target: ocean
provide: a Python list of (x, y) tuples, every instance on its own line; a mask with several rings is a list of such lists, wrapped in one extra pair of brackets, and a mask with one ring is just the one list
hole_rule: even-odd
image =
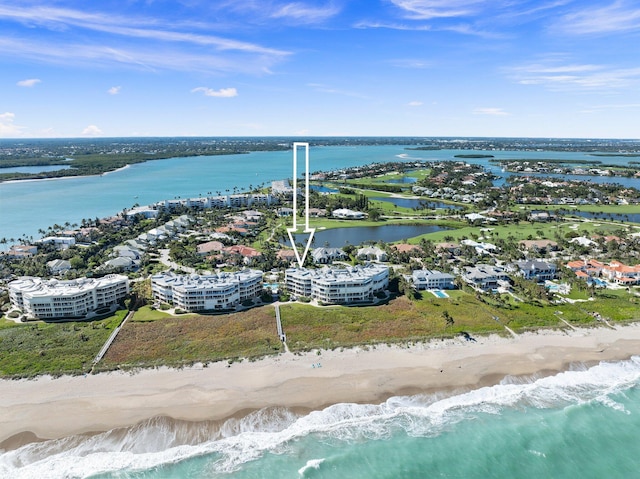
[(303, 416), (284, 409), (257, 411), (242, 419), (230, 419), (221, 426), (204, 423), (189, 423), (157, 418), (133, 427), (89, 436), (79, 436), (31, 444), (0, 454), (0, 477), (14, 478), (181, 479), (217, 478), (222, 479), (279, 478), (523, 478), (634, 478), (640, 476), (640, 388), (640, 356), (625, 361), (601, 363), (588, 368), (577, 365), (570, 370), (553, 376), (525, 378), (504, 378), (500, 384), (449, 396), (441, 395), (393, 397), (381, 404), (338, 404)]

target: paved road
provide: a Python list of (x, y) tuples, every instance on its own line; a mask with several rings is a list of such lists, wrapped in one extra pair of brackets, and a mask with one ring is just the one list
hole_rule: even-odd
[(163, 264), (172, 268), (175, 270), (182, 271), (189, 273), (195, 273), (195, 269), (190, 267), (183, 266), (170, 260), (169, 255), (169, 249), (159, 249), (160, 256), (159, 261)]

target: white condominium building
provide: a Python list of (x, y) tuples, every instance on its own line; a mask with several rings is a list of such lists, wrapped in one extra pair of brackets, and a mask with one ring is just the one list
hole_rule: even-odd
[(286, 270), (285, 275), (286, 286), (289, 292), (295, 295), (309, 297), (323, 303), (340, 304), (369, 301), (373, 298), (374, 294), (387, 288), (389, 281), (389, 268), (383, 265), (375, 264), (367, 264), (369, 265), (345, 268), (331, 268), (327, 267), (317, 270), (302, 268), (291, 268)]
[(167, 303), (172, 302), (175, 307), (190, 311), (198, 311), (232, 309), (243, 301), (261, 295), (263, 290), (262, 279), (263, 271), (248, 269), (230, 273), (221, 273), (206, 275), (179, 275), (169, 272), (160, 273), (152, 276), (152, 291), (155, 299)]
[(101, 278), (82, 278), (66, 281), (54, 280), (45, 280), (35, 277), (23, 277), (9, 283), (10, 300), (13, 306), (19, 308), (28, 316), (41, 319), (70, 318), (84, 318), (89, 313), (116, 304), (129, 293), (129, 281), (127, 277), (122, 275), (108, 275)]

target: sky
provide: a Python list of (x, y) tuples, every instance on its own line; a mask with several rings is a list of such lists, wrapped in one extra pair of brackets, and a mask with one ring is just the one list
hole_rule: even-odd
[(0, 0), (0, 138), (183, 136), (449, 136), (506, 137), (640, 138), (640, 2), (634, 0), (203, 0)]

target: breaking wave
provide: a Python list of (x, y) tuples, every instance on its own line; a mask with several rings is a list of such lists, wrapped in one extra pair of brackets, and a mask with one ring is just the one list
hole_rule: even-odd
[[(231, 472), (269, 452), (278, 454), (287, 452), (289, 445), (312, 434), (324, 440), (351, 442), (387, 438), (400, 430), (409, 436), (426, 437), (439, 435), (461, 421), (472, 419), (481, 414), (501, 414), (504, 410), (532, 408), (542, 409), (567, 407), (594, 402), (624, 412), (624, 406), (615, 400), (615, 395), (640, 384), (640, 356), (626, 361), (604, 363), (588, 368), (580, 366), (554, 376), (522, 378), (506, 377), (500, 384), (446, 397), (441, 395), (396, 396), (378, 405), (341, 403), (304, 415), (282, 408), (270, 408), (254, 412), (242, 418), (233, 418), (220, 423), (209, 422), (193, 423), (165, 418), (156, 418), (129, 428), (118, 429), (90, 436), (81, 435), (55, 440), (31, 443), (14, 450), (0, 452), (0, 477), (25, 478), (49, 477), (54, 470), (56, 477), (71, 478), (105, 474), (116, 475), (160, 467), (207, 454), (212, 473)], [(324, 459), (311, 459), (298, 472), (301, 477), (320, 467)]]

